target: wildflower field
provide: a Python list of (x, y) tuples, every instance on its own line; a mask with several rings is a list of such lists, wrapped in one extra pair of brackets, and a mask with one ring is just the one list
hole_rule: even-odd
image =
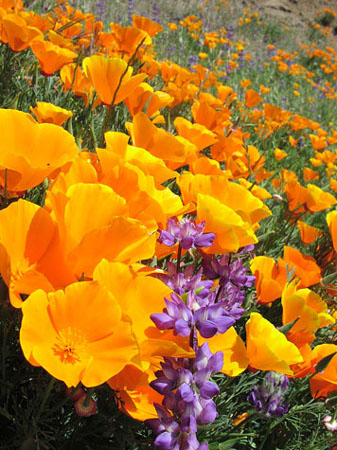
[(337, 448), (337, 81), (337, 11), (323, 7), (302, 32), (270, 21), (249, 8), (239, 11), (225, 0), (157, 1), (44, 1), (0, 0), (0, 449), (80, 449), (239, 450), (248, 449), (327, 450)]

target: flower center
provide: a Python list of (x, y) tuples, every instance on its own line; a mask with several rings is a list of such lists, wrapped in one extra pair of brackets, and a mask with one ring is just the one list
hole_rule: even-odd
[(56, 342), (52, 348), (54, 354), (60, 357), (61, 362), (67, 364), (69, 363), (73, 365), (81, 360), (81, 355), (86, 348), (87, 344), (86, 335), (82, 331), (75, 328), (67, 327), (67, 328), (60, 330), (56, 339)]

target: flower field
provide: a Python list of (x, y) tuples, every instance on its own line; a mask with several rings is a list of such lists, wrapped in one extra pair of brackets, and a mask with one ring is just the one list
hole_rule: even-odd
[(290, 27), (274, 24), (248, 8), (239, 12), (224, 0), (196, 0), (170, 11), (167, 2), (89, 2), (0, 0), (0, 382), (0, 449), (89, 449), (230, 450), (251, 449), (324, 450), (337, 448), (337, 118), (337, 11), (322, 8), (300, 36)]

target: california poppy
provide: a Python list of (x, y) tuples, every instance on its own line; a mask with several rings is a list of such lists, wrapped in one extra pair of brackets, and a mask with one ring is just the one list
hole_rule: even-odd
[[(0, 156), (0, 184), (4, 186), (6, 176), (7, 189), (11, 190), (22, 191), (36, 186), (42, 182), (45, 178), (50, 176), (56, 169), (61, 167), (72, 160), (78, 152), (73, 136), (65, 130), (58, 126), (49, 123), (41, 124), (36, 123), (32, 116), (24, 112), (8, 109), (0, 109), (0, 133), (2, 137)], [(16, 132), (19, 128), (20, 133)]]
[(47, 102), (37, 102), (35, 108), (31, 107), (29, 109), (33, 112), (39, 123), (52, 123), (56, 125), (62, 126), (64, 122), (70, 118), (73, 114), (72, 112)]
[(64, 291), (60, 290), (54, 293), (47, 294), (42, 290), (35, 291), (23, 304), (23, 316), (20, 334), (20, 341), (23, 352), (28, 361), (35, 365), (40, 365), (54, 377), (65, 382), (68, 387), (75, 387), (81, 382), (88, 387), (93, 387), (103, 383), (116, 374), (138, 353), (136, 342), (131, 331), (130, 324), (122, 319), (122, 312), (118, 303), (107, 289), (96, 282), (79, 282), (69, 285)]
[(83, 98), (86, 105), (88, 107), (89, 101), (92, 97), (93, 93), (93, 89), (92, 85), (90, 81), (83, 72), (80, 66), (79, 66), (74, 63), (70, 63), (62, 67), (60, 71), (60, 77), (62, 81), (63, 85), (63, 89), (66, 91), (72, 90), (76, 96)]
[(304, 244), (310, 244), (314, 242), (319, 236), (321, 232), (319, 229), (304, 222), (299, 220), (297, 223), (297, 225), (300, 231), (301, 239)]
[(113, 104), (117, 104), (124, 100), (146, 77), (146, 74), (139, 74), (132, 77), (133, 67), (127, 67), (127, 63), (123, 60), (118, 58), (108, 58), (98, 55), (93, 55), (84, 59), (82, 64), (85, 75), (89, 78), (101, 100), (104, 104), (110, 106)]
[(287, 335), (288, 339), (297, 345), (302, 346), (306, 343), (311, 343), (315, 337), (314, 333), (318, 329), (331, 324), (335, 323), (335, 319), (327, 313), (327, 305), (320, 297), (317, 293), (308, 289), (298, 289), (298, 281), (293, 281), (286, 285), (282, 294), (282, 303), (283, 311), (282, 320), (284, 325), (297, 320), (297, 321), (292, 327)]
[[(248, 361), (246, 348), (244, 343), (233, 327), (231, 327), (223, 334), (218, 333), (207, 341), (210, 349), (213, 354), (218, 351), (222, 352), (224, 356), (222, 372), (228, 376), (236, 376), (243, 372), (248, 367)], [(200, 337), (200, 344), (207, 340), (206, 339)]]
[(18, 52), (28, 48), (31, 43), (36, 40), (43, 40), (43, 35), (40, 30), (34, 27), (27, 24), (23, 17), (13, 13), (3, 15), (1, 22), (2, 27), (0, 28), (1, 34), (0, 41), (8, 44), (11, 49), (15, 52)]
[(51, 243), (55, 233), (56, 227), (49, 215), (44, 209), (30, 202), (21, 199), (0, 211), (0, 270), (2, 277), (9, 289), (9, 297), (13, 306), (19, 308), (22, 304), (22, 300), (20, 294), (29, 294), (39, 288), (49, 291), (53, 290), (53, 286), (45, 275), (40, 272), (36, 267), (38, 263), (46, 252)]
[(174, 122), (174, 124), (178, 132), (178, 134), (191, 142), (195, 145), (198, 151), (200, 151), (212, 145), (217, 142), (217, 139), (215, 133), (211, 132), (205, 126), (196, 123), (194, 124), (182, 117), (177, 117)]
[(246, 89), (245, 92), (245, 104), (247, 108), (251, 108), (256, 106), (261, 103), (263, 99), (262, 98), (257, 92), (252, 89)]
[(40, 65), (43, 75), (49, 76), (53, 74), (62, 67), (66, 64), (70, 63), (77, 57), (76, 53), (70, 50), (58, 46), (49, 41), (38, 40), (40, 41), (33, 41), (30, 46), (38, 61)]
[(247, 354), (250, 366), (256, 369), (268, 371), (276, 371), (291, 376), (294, 372), (290, 369), (290, 365), (302, 362), (303, 358), (295, 345), (287, 340), (286, 336), (275, 328), (271, 323), (260, 314), (255, 312), (250, 314), (250, 318), (246, 324), (247, 340)]
[(163, 30), (163, 28), (160, 24), (149, 19), (149, 18), (137, 15), (133, 14), (135, 15), (132, 15), (132, 22), (133, 26), (139, 29), (144, 31), (151, 37), (155, 36), (157, 34)]
[[(310, 387), (313, 398), (326, 397), (329, 392), (336, 391), (337, 387), (337, 355), (335, 354), (331, 359), (329, 363), (325, 368), (325, 369), (314, 375), (310, 380)], [(312, 373), (315, 369), (315, 366), (324, 358), (337, 352), (337, 345), (333, 344), (322, 344), (315, 347), (312, 352), (312, 358), (311, 362), (312, 368)]]

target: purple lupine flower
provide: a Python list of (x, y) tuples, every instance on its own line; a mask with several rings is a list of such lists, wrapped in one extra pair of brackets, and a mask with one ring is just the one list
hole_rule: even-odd
[(97, 19), (103, 21), (103, 19), (105, 12), (105, 7), (104, 0), (98, 0), (96, 4), (96, 11)]
[(289, 385), (289, 381), (288, 377), (282, 374), (274, 372), (269, 372), (265, 378), (260, 389), (256, 386), (254, 387), (252, 392), (248, 395), (247, 399), (253, 406), (256, 411), (268, 417), (280, 417), (288, 411), (288, 403), (282, 403), (284, 395)]
[(158, 415), (158, 419), (148, 419), (143, 422), (151, 428), (157, 436), (153, 444), (160, 450), (180, 450), (183, 442), (185, 443), (185, 450), (208, 450), (208, 444), (207, 442), (200, 444), (196, 436), (197, 427), (196, 418), (193, 416), (184, 416), (181, 420), (180, 424), (176, 421), (174, 417), (167, 408), (155, 403), (154, 404), (155, 408)]
[(187, 295), (186, 304), (181, 297), (171, 292), (171, 300), (165, 299), (166, 308), (164, 308), (163, 313), (152, 314), (150, 317), (159, 329), (165, 330), (173, 328), (175, 333), (185, 337), (189, 336), (191, 332), (194, 328), (198, 329), (201, 336), (207, 338), (211, 337), (218, 333), (225, 333), (235, 323), (236, 319), (230, 315), (230, 311), (225, 310), (221, 302), (214, 303), (215, 296), (213, 292), (205, 299), (199, 299), (191, 290)]
[(192, 248), (201, 247), (211, 247), (215, 238), (215, 233), (203, 233), (205, 226), (205, 221), (196, 224), (193, 218), (183, 218), (180, 222), (175, 218), (170, 218), (167, 222), (167, 229), (160, 232), (160, 236), (157, 240), (167, 246), (174, 246), (178, 242), (184, 250), (188, 250)]
[(160, 23), (159, 16), (159, 7), (157, 3), (154, 3), (152, 9), (152, 15), (151, 19), (155, 22)]
[(178, 295), (182, 295), (186, 292), (191, 291), (195, 291), (198, 298), (203, 298), (209, 295), (210, 290), (213, 286), (213, 282), (210, 280), (201, 280), (203, 272), (201, 268), (195, 275), (193, 275), (195, 268), (193, 264), (186, 266), (183, 272), (177, 273), (177, 269), (176, 265), (171, 262), (167, 262), (167, 274), (156, 274), (155, 276), (165, 283), (169, 287)]
[[(240, 308), (245, 298), (245, 292), (244, 288), (248, 288), (252, 286), (255, 280), (255, 277), (247, 274), (248, 269), (243, 266), (241, 258), (231, 261), (231, 256), (225, 255), (218, 259), (214, 256), (203, 255), (203, 264), (204, 274), (211, 279), (219, 279), (219, 290), (217, 294), (217, 302), (221, 302), (223, 307), (237, 320), (240, 318), (244, 311)], [(252, 250), (251, 245), (249, 248), (244, 248), (241, 254)]]
[(134, 0), (128, 0), (128, 15), (129, 25), (131, 25), (133, 21), (133, 17), (132, 17), (134, 13)]
[(198, 60), (197, 56), (195, 55), (189, 55), (187, 62), (187, 66), (190, 68), (196, 64)]
[(229, 40), (233, 41), (235, 35), (235, 31), (233, 27), (231, 26), (229, 27), (228, 27), (227, 31), (227, 35), (226, 35)]
[(213, 422), (217, 416), (216, 406), (212, 398), (220, 392), (218, 386), (209, 379), (212, 375), (222, 369), (223, 363), (223, 355), (220, 351), (212, 355), (207, 342), (197, 348), (195, 359), (165, 357), (160, 370), (155, 373), (157, 378), (150, 383), (151, 387), (165, 396), (161, 405), (154, 404), (159, 418), (145, 421), (156, 433), (155, 445), (161, 449), (173, 448), (180, 449), (180, 444), (185, 443), (183, 447), (192, 450), (208, 450), (208, 443), (200, 444), (196, 436), (197, 424), (208, 424)]

